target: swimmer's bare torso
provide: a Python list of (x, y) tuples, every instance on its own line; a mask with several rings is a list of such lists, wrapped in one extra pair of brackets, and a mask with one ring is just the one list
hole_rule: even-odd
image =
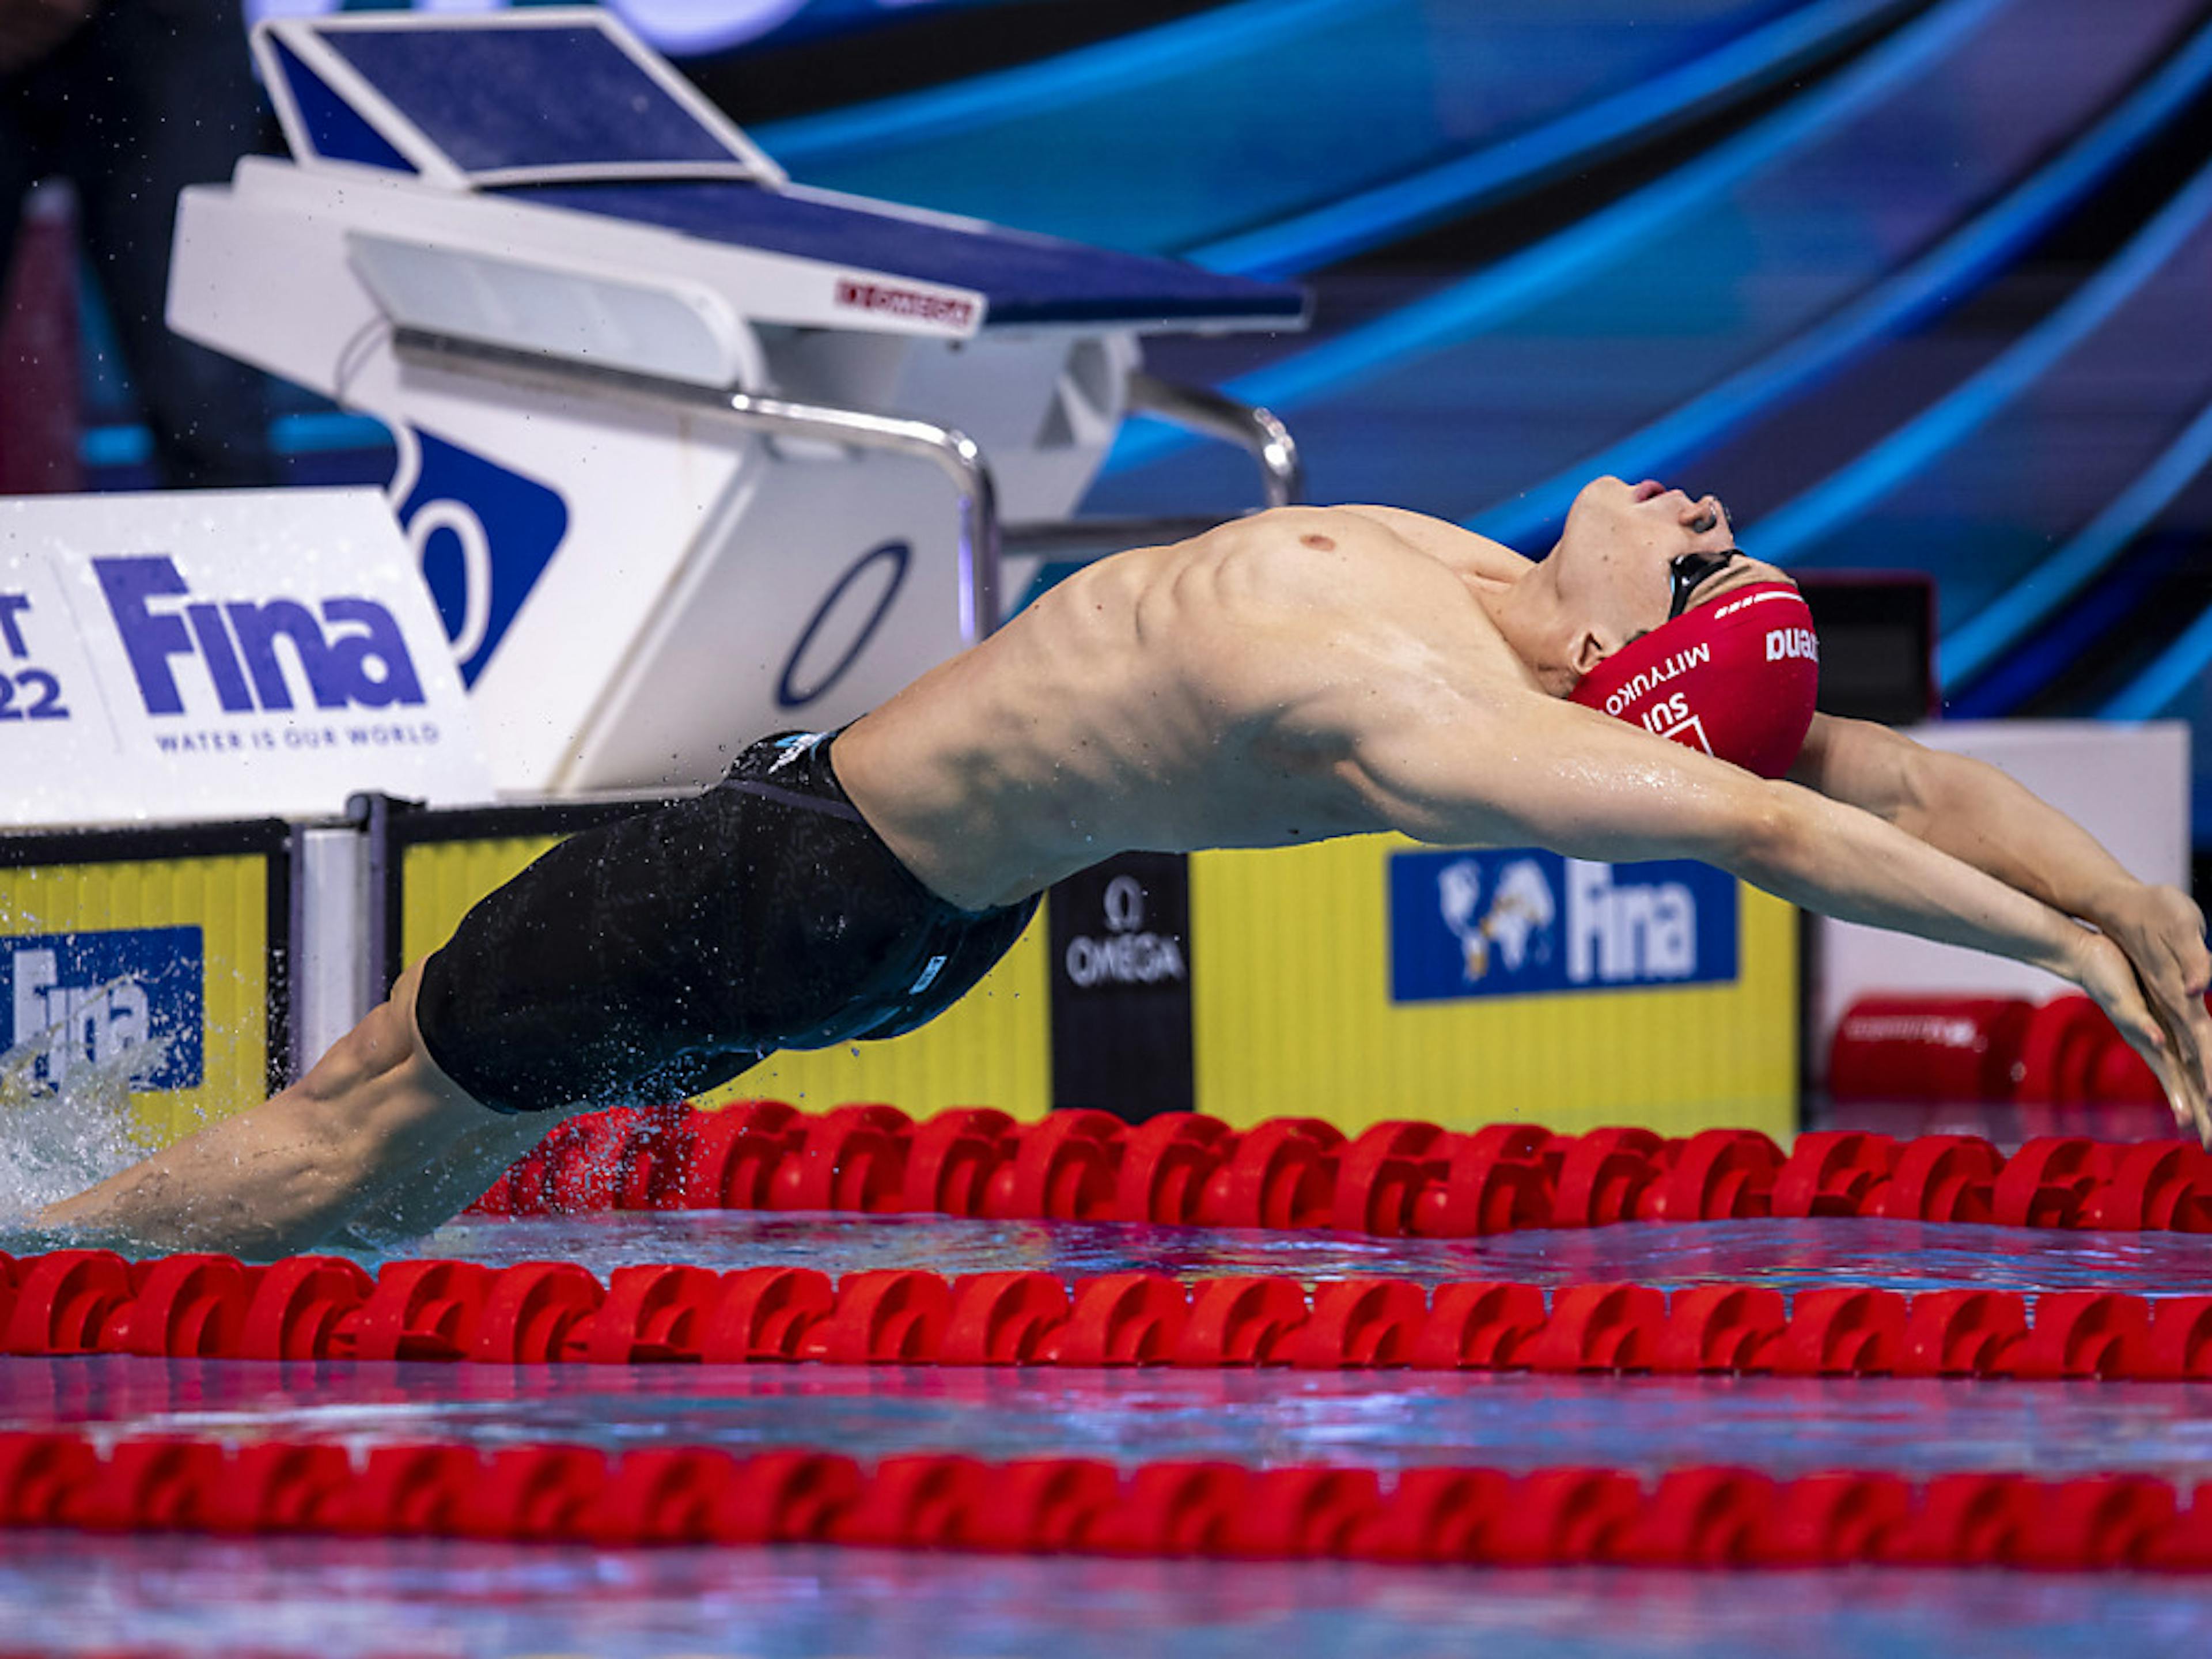
[[(1279, 846), (1387, 828), (1465, 844), (1516, 832), (1514, 773), (1563, 743), (1611, 754), (1656, 748), (1649, 739), (1558, 699), (1503, 635), (1492, 611), (1534, 565), (1503, 545), (1395, 508), (1287, 508), (1226, 524), (1182, 544), (1133, 550), (1094, 564), (1044, 595), (978, 647), (938, 667), (840, 737), (838, 775), (872, 826), (930, 888), (969, 908), (1013, 902), (1117, 850)], [(1499, 788), (1479, 786), (1483, 756)]]

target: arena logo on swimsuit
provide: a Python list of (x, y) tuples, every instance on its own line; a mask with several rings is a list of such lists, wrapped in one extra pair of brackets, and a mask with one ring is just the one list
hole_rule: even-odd
[(1732, 878), (1707, 866), (1681, 860), (1620, 865), (1569, 859), (1540, 849), (1482, 852), (1408, 852), (1392, 854), (1389, 868), (1391, 993), (1395, 1002), (1731, 982), (1737, 977), (1737, 887)]
[(323, 710), (424, 704), (424, 693), (398, 623), (386, 607), (366, 598), (335, 597), (321, 599), (319, 619), (307, 604), (295, 599), (209, 600), (197, 598), (170, 556), (154, 555), (99, 558), (92, 562), (148, 714), (160, 717), (190, 712), (173, 660), (182, 658), (200, 666), (222, 713), (234, 714), (293, 710), (299, 678), (314, 705)]
[(53, 1093), (76, 1079), (155, 1091), (198, 1088), (204, 1081), (204, 951), (201, 928), (178, 927), (0, 938), (0, 1095)]

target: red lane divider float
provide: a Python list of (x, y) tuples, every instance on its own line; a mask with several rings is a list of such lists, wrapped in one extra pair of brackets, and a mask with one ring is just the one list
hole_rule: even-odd
[(1812, 1566), (1871, 1563), (2070, 1571), (2127, 1568), (2212, 1572), (2212, 1482), (2197, 1487), (2185, 1507), (2175, 1486), (2152, 1477), (2113, 1474), (2045, 1481), (2006, 1474), (1945, 1474), (1917, 1486), (1892, 1474), (1838, 1471), (1780, 1481), (1749, 1469), (1700, 1466), (1668, 1471), (1649, 1485), (1614, 1469), (1559, 1467), (1514, 1476), (1484, 1468), (1418, 1468), (1386, 1479), (1372, 1468), (1305, 1465), (1257, 1470), (1221, 1462), (1159, 1462), (1123, 1470), (1100, 1460), (1043, 1457), (996, 1463), (944, 1453), (888, 1457), (871, 1468), (837, 1454), (802, 1449), (739, 1457), (714, 1448), (652, 1448), (616, 1456), (580, 1445), (534, 1444), (483, 1454), (465, 1444), (432, 1442), (378, 1445), (356, 1462), (335, 1443), (261, 1441), (238, 1446), (171, 1437), (122, 1439), (102, 1449), (88, 1436), (60, 1432), (0, 1434), (0, 1526), (139, 1532), (436, 1537), (614, 1546), (806, 1542), (994, 1551), (1514, 1565), (1611, 1564), (1668, 1567)]
[(1060, 1219), (1271, 1229), (1328, 1229), (1390, 1237), (1464, 1237), (1527, 1228), (1768, 1217), (1861, 1216), (2057, 1228), (2212, 1232), (2212, 1157), (2183, 1140), (2115, 1145), (2064, 1136), (2033, 1139), (2008, 1158), (1978, 1136), (1939, 1135), (1905, 1139), (1854, 1131), (1801, 1134), (1787, 1156), (1761, 1132), (1716, 1130), (1675, 1140), (1638, 1128), (1606, 1128), (1574, 1137), (1514, 1124), (1458, 1133), (1410, 1121), (1375, 1124), (1352, 1139), (1320, 1119), (1279, 1118), (1240, 1133), (1206, 1115), (1174, 1113), (1132, 1127), (1103, 1112), (1066, 1109), (1027, 1125), (984, 1108), (948, 1110), (919, 1123), (890, 1105), (849, 1105), (809, 1115), (776, 1101), (753, 1101), (706, 1113), (684, 1106), (614, 1109), (570, 1119), (503, 1176), (476, 1206), (477, 1212), (522, 1216), (621, 1209), (728, 1209), (937, 1213), (1005, 1219)]
[(1302, 1284), (1262, 1275), (1182, 1280), (1137, 1272), (1064, 1281), (1043, 1272), (995, 1272), (946, 1279), (926, 1271), (883, 1268), (831, 1278), (807, 1267), (758, 1267), (722, 1273), (682, 1265), (620, 1267), (605, 1283), (571, 1262), (530, 1262), (501, 1268), (442, 1259), (386, 1263), (374, 1278), (346, 1259), (306, 1255), (254, 1267), (222, 1255), (179, 1255), (133, 1263), (105, 1250), (68, 1250), (15, 1261), (0, 1255), (0, 1354), (60, 1356), (101, 1352), (199, 1358), (641, 1364), (823, 1361), (839, 1364), (1525, 1370), (1538, 1372), (2212, 1380), (2212, 1294), (2152, 1298), (2100, 1290), (2042, 1293), (1948, 1289), (1911, 1295), (1866, 1287), (1808, 1289), (1787, 1306), (1780, 1291), (1755, 1285), (1698, 1285), (1668, 1293), (1636, 1284), (1580, 1284), (1553, 1289), (1501, 1282), (1419, 1283), (1378, 1276)]

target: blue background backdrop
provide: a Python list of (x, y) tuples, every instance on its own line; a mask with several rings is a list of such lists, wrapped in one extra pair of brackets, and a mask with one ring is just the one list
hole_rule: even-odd
[[(1379, 499), (1444, 515), (1540, 552), (1577, 483), (1601, 470), (1720, 492), (1754, 553), (1805, 568), (1911, 567), (1936, 578), (1949, 712), (2185, 718), (2196, 723), (2198, 850), (2212, 848), (2212, 9), (2193, 0), (631, 0), (623, 7), (801, 181), (943, 208), (1227, 270), (1308, 281), (1319, 295), (1312, 332), (1164, 344), (1153, 366), (1274, 407), (1302, 440), (1314, 500)], [(1255, 493), (1243, 458), (1133, 422), (1087, 506), (1095, 512), (1230, 511)], [(277, 428), (297, 477), (380, 477), (376, 434), (290, 397)], [(88, 454), (101, 483), (131, 483), (138, 451), (113, 381), (98, 380)]]

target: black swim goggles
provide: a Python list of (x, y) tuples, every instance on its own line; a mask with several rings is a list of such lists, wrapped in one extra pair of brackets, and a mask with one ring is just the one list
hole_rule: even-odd
[(1732, 548), (1717, 553), (1695, 551), (1680, 555), (1670, 562), (1670, 605), (1668, 620), (1674, 620), (1686, 612), (1695, 589), (1707, 579), (1738, 557), (1741, 550)]

